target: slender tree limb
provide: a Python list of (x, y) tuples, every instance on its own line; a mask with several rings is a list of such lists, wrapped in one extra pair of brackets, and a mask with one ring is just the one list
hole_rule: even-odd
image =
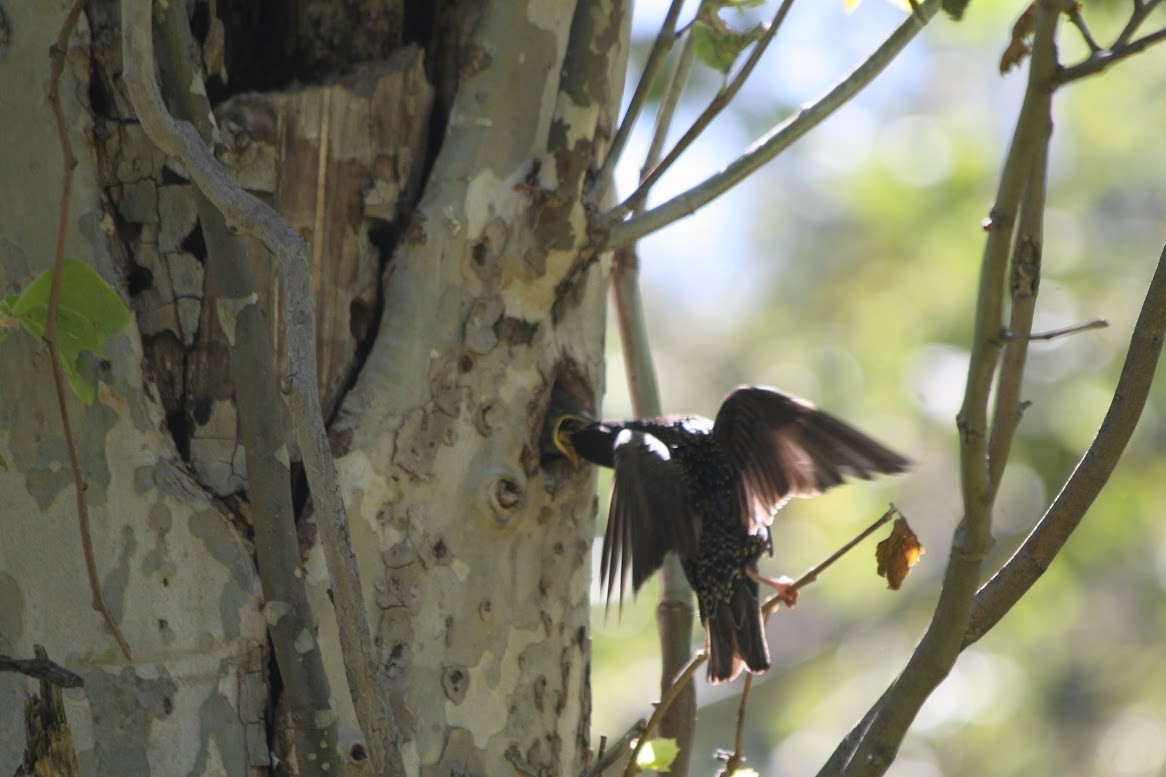
[(1150, 13), (1160, 4), (1161, 0), (1134, 0), (1131, 15), (1123, 29), (1116, 38), (1113, 48), (1120, 47), (1126, 45), (1141, 26)]
[(762, 613), (767, 618), (787, 599), (789, 594), (799, 591), (806, 586), (816, 581), (823, 572), (865, 539), (896, 516), (902, 516), (901, 512), (892, 504), (886, 512), (870, 525), (821, 562), (804, 573), (796, 580), (788, 585), (785, 592), (772, 597), (762, 605)]
[[(260, 310), (243, 237), (230, 232), (220, 211), (195, 187), (196, 208), (207, 247), (207, 274), (220, 324), (225, 330), (245, 455), (258, 569), (268, 609), (268, 629), (292, 719), (297, 722), (292, 729), (301, 774), (324, 777), (341, 769), (337, 744), (337, 715), (331, 700), (331, 691), (318, 642), (305, 646), (302, 635), (316, 633), (316, 619), (309, 603), (296, 534), (289, 464), (275, 356), (268, 328)], [(193, 123), (207, 147), (214, 142), (214, 119), (200, 73), (189, 58), (194, 45), (184, 5), (157, 8), (154, 18), (161, 86), (178, 118)]]
[(1012, 331), (1011, 326), (1001, 334), (1001, 338), (1007, 343), (1017, 342), (1048, 341), (1092, 330), (1107, 328), (1109, 324), (1106, 319), (1098, 318), (1088, 322), (1038, 333), (1024, 333)]
[(725, 168), (689, 190), (642, 214), (612, 225), (606, 235), (598, 238), (600, 247), (608, 250), (629, 244), (694, 212), (742, 181), (840, 108), (884, 70), (922, 28), (924, 19), (930, 20), (938, 10), (940, 0), (925, 0), (918, 6), (918, 13), (910, 14), (867, 59), (825, 95), (787, 119)]
[(636, 769), (636, 760), (643, 746), (658, 725), (662, 717), (681, 694), (684, 688), (690, 684), (691, 680), (697, 669), (706, 662), (709, 656), (707, 651), (702, 650), (696, 654), (663, 695), (649, 719), (642, 736), (637, 740), (623, 773), (623, 777), (633, 777)]
[[(771, 22), (760, 39), (754, 44), (746, 61), (726, 87), (718, 92), (664, 159), (655, 164), (646, 175), (641, 174), (641, 181), (636, 190), (610, 212), (601, 218), (600, 227), (615, 223), (634, 210), (638, 211), (646, 201), (650, 189), (675, 162), (679, 157), (704, 131), (713, 120), (732, 100), (746, 81), (780, 28), (794, 0), (783, 0)], [(691, 31), (685, 37), (691, 46), (692, 36)]]
[(1035, 135), (1014, 238), (1010, 267), (1011, 310), (996, 385), (992, 426), (988, 446), (988, 478), (993, 497), (998, 488), (1024, 408), (1020, 395), (1040, 280), (1043, 245), (1043, 227), (1049, 147), (1052, 133), (1051, 113), (1034, 113), (1032, 119)]
[(684, 0), (672, 0), (671, 4), (651, 49), (634, 92), (602, 165), (594, 179), (594, 186), (585, 199), (594, 207), (603, 202), (612, 185), (614, 169), (624, 151), (634, 125), (647, 100), (654, 82), (675, 39), (676, 23)]
[(1001, 346), (997, 336), (1002, 326), (1004, 275), (1019, 201), (1028, 176), (1040, 126), (1050, 112), (1051, 92), (1042, 87), (1056, 67), (1055, 36), (1057, 21), (1064, 8), (1064, 0), (1041, 0), (1038, 8), (1028, 86), (1002, 176), (985, 248), (978, 299), (976, 323), (964, 404), (958, 419), (961, 436), (961, 480), (965, 515), (955, 533), (948, 565), (933, 619), (903, 671), (880, 700), (866, 728), (855, 742), (853, 752), (830, 760), (845, 765), (840, 772), (847, 777), (870, 777), (883, 774), (894, 760), (903, 737), (927, 697), (946, 676), (959, 653), (970, 616), (972, 602), (979, 579), (981, 562), (990, 546), (991, 504), (993, 493), (988, 473), (986, 428), (988, 396)]
[(190, 123), (176, 121), (165, 109), (153, 75), (154, 57), (150, 26), (151, 0), (122, 0), (121, 12), (124, 76), (127, 91), (146, 135), (166, 154), (177, 157), (200, 189), (226, 218), (229, 228), (253, 234), (271, 251), (280, 265), (284, 277), (289, 369), (283, 384), (313, 498), (330, 578), (346, 672), (357, 716), (364, 733), (374, 772), (398, 777), (406, 774), (400, 750), (400, 734), (391, 710), (386, 680), (377, 666), (362, 596), (358, 567), (352, 550), (336, 471), (327, 442), (316, 383), (316, 370), (313, 297), (307, 244), (270, 207), (243, 191), (213, 156)]
[(82, 677), (71, 671), (48, 659), (41, 645), (36, 645), (36, 658), (31, 659), (19, 659), (4, 655), (0, 655), (0, 672), (16, 672), (60, 687), (69, 688), (84, 687), (84, 681)]
[(73, 172), (77, 164), (59, 98), (59, 86), (67, 54), (68, 42), (87, 0), (74, 0), (51, 49), (48, 99), (53, 111), (63, 158), (63, 175), (54, 260), (44, 335), (48, 345), (56, 395), (73, 477), (79, 530), (93, 608), (101, 614), (125, 658), (132, 661), (133, 653), (105, 602), (100, 586), (92, 542), (85, 492), (87, 487), (73, 433), (67, 402), (67, 395), (57, 336), (65, 237), (68, 229)]
[[(661, 99), (656, 118), (653, 135), (644, 163), (640, 170), (640, 181), (644, 180), (653, 167), (657, 166), (682, 93), (690, 75), (695, 59), (695, 48), (693, 35), (689, 32), (684, 35), (681, 46)], [(633, 210), (639, 212), (644, 204), (640, 201), (633, 204)]]
[(1129, 349), (1109, 408), (1092, 443), (1038, 524), (1016, 552), (976, 595), (972, 616), (961, 647), (967, 647), (985, 634), (1016, 604), (1050, 565), (1112, 474), (1141, 417), (1162, 351), (1166, 330), (1166, 252), (1164, 248), (1131, 337)]
[(1051, 80), (1055, 86), (1060, 86), (1099, 72), (1120, 61), (1166, 39), (1166, 27), (1155, 32), (1123, 45), (1116, 45), (1112, 48), (1095, 53), (1079, 64), (1060, 69)]
[(579, 777), (598, 777), (618, 761), (631, 746), (633, 741), (637, 741), (644, 736), (647, 726), (647, 719), (641, 718), (629, 728), (627, 732), (609, 749), (604, 749), (601, 743), (601, 751), (596, 762), (592, 767), (581, 772)]
[(1097, 43), (1090, 31), (1081, 11), (1080, 4), (1074, 4), (1066, 12), (1070, 21), (1078, 30), (1086, 44), (1093, 53), (1101, 51), (1102, 47)]

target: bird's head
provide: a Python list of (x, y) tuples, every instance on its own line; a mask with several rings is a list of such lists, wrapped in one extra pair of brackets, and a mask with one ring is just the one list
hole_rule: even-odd
[(580, 458), (572, 439), (573, 435), (585, 427), (593, 423), (593, 420), (579, 415), (565, 414), (557, 418), (553, 424), (553, 440), (555, 447), (569, 459), (573, 465), (578, 465)]

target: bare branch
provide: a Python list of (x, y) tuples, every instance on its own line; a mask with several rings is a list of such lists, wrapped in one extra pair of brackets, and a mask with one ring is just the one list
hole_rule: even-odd
[(200, 189), (223, 214), (229, 226), (255, 235), (274, 255), (284, 273), (289, 370), (284, 386), (315, 507), (330, 579), (346, 673), (375, 773), (403, 777), (406, 773), (399, 746), (400, 735), (388, 701), (389, 694), (383, 674), (378, 671), (364, 607), (358, 567), (351, 546), (337, 475), (325, 433), (317, 388), (312, 285), (307, 244), (271, 208), (242, 190), (215, 158), (190, 123), (176, 121), (165, 108), (155, 80), (150, 0), (121, 0), (124, 83), (146, 135), (165, 153), (177, 157)]
[(1001, 333), (1001, 338), (1006, 342), (1048, 341), (1062, 337), (1092, 330), (1108, 328), (1108, 320), (1099, 318), (1088, 322), (1039, 333), (1025, 334), (1021, 332), (1014, 332), (1011, 328)]
[(82, 677), (48, 659), (41, 645), (36, 645), (36, 651), (37, 657), (32, 659), (19, 659), (0, 655), (0, 672), (15, 672), (66, 688), (84, 687), (84, 681)]
[[(634, 192), (608, 214), (601, 218), (600, 227), (613, 223), (631, 212), (640, 210), (651, 188), (679, 157), (704, 131), (711, 122), (732, 100), (749, 77), (783, 22), (794, 0), (783, 0), (774, 17), (762, 36), (751, 49), (749, 57), (727, 86), (716, 94), (709, 104), (662, 161), (654, 165), (646, 176), (642, 175), (640, 184)], [(691, 42), (692, 38), (690, 31), (686, 40)]]
[(1133, 433), (1143, 410), (1160, 358), (1166, 330), (1166, 252), (1164, 248), (1141, 310), (1111, 404), (1094, 440), (1069, 478), (1033, 531), (1009, 560), (977, 593), (970, 621), (961, 648), (972, 644), (985, 634), (1013, 607), (1050, 565), (1110, 477)]
[(602, 165), (595, 178), (592, 190), (586, 198), (593, 205), (603, 202), (612, 184), (614, 168), (622, 155), (636, 121), (646, 102), (652, 86), (675, 39), (676, 22), (684, 0), (673, 0), (658, 33), (630, 102)]
[(601, 751), (595, 764), (590, 768), (581, 772), (579, 777), (598, 777), (618, 761), (631, 745), (632, 741), (642, 738), (646, 730), (648, 720), (641, 718), (629, 728), (627, 732), (609, 749), (603, 751), (601, 742)]
[(697, 669), (706, 662), (709, 656), (707, 651), (702, 650), (696, 654), (664, 694), (649, 719), (642, 736), (637, 740), (622, 777), (631, 777), (635, 774), (636, 760), (648, 738), (659, 723), (661, 718), (680, 694), (683, 689), (690, 684), (691, 679)]
[(1040, 278), (1043, 246), (1043, 221), (1045, 205), (1048, 156), (1052, 130), (1051, 115), (1033, 115), (1034, 139), (1031, 159), (1026, 177), (1012, 250), (1010, 276), (1011, 306), (1008, 328), (1001, 337), (1006, 342), (997, 376), (991, 433), (988, 443), (988, 479), (993, 498), (1003, 475), (1013, 440), (1025, 406), (1020, 397)]
[(931, 19), (939, 7), (940, 0), (926, 0), (918, 6), (918, 13), (911, 13), (867, 59), (832, 89), (813, 104), (798, 111), (725, 168), (689, 190), (642, 214), (612, 225), (606, 236), (598, 237), (601, 248), (612, 249), (629, 244), (694, 212), (742, 181), (840, 108), (884, 70), (922, 28), (922, 19)]

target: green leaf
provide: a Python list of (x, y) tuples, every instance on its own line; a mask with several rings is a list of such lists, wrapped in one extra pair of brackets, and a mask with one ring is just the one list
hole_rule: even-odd
[[(92, 404), (95, 388), (79, 371), (81, 356), (86, 350), (104, 357), (104, 342), (127, 326), (131, 316), (114, 288), (106, 282), (90, 267), (82, 262), (67, 260), (61, 265), (60, 298), (57, 319), (57, 343), (62, 365), (73, 391), (87, 404)], [(48, 304), (52, 281), (52, 271), (48, 270), (39, 275), (20, 295), (9, 297), (0, 302), (0, 334), (5, 320), (18, 320), (34, 337), (43, 338), (47, 323)]]
[(742, 31), (735, 30), (729, 27), (717, 13), (715, 8), (709, 8), (707, 3), (701, 10), (692, 28), (694, 52), (698, 59), (711, 68), (727, 74), (744, 49), (762, 37), (767, 25), (759, 24)]
[(730, 777), (759, 777), (759, 773), (755, 770), (751, 768), (743, 768), (735, 770)]
[(636, 765), (642, 770), (650, 770), (658, 772), (668, 772), (680, 751), (675, 738), (656, 738), (644, 743), (636, 758)]

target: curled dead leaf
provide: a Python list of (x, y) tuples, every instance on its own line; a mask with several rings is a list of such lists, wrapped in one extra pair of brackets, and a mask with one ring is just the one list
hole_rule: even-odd
[(1034, 0), (1019, 17), (1013, 26), (1010, 37), (1010, 41), (1002, 55), (999, 65), (1001, 75), (1006, 74), (1012, 67), (1019, 66), (1032, 50), (1025, 40), (1034, 33), (1036, 16), (1037, 4)]
[(926, 551), (903, 517), (895, 519), (891, 535), (886, 539), (878, 543), (876, 548), (877, 574), (887, 579), (889, 588), (899, 590), (910, 569)]

